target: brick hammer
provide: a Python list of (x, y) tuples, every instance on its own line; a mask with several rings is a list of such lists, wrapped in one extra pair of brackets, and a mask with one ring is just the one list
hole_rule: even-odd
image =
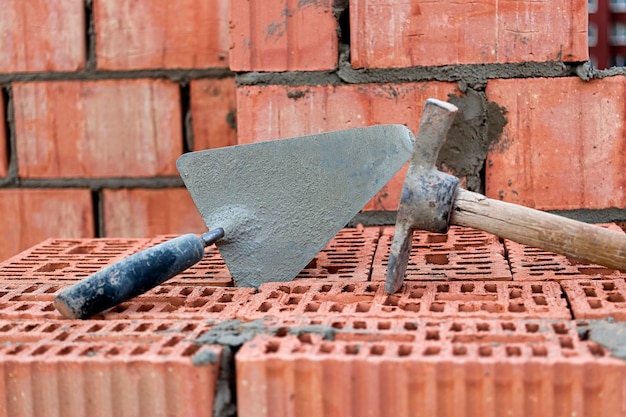
[(397, 215), (394, 237), (390, 251), (386, 282), (386, 292), (392, 295), (402, 287), (410, 255), (413, 233), (415, 229), (431, 231), (437, 233), (447, 233), (450, 224), (470, 227), (486, 231), (500, 237), (545, 250), (562, 254), (615, 269), (626, 270), (626, 234), (617, 232), (526, 207), (487, 198), (483, 195), (458, 188), (459, 179), (451, 175), (438, 171), (435, 165), (439, 152), (458, 109), (452, 104), (434, 99), (428, 99), (425, 104), (408, 170), (405, 179)]

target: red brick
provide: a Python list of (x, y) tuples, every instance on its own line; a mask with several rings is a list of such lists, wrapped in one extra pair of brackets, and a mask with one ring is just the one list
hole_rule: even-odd
[(344, 416), (348, 415), (393, 416), (425, 415), (432, 416), (523, 416), (622, 415), (623, 389), (626, 365), (597, 344), (579, 339), (575, 323), (568, 321), (549, 323), (542, 321), (456, 321), (415, 322), (415, 331), (398, 331), (397, 335), (414, 336), (415, 340), (365, 340), (358, 334), (350, 341), (350, 330), (341, 330), (341, 340), (325, 340), (320, 335), (308, 333), (278, 337), (260, 335), (243, 345), (236, 355), (238, 413), (240, 417), (287, 415), (310, 416)]
[[(274, 85), (268, 86), (249, 86), (239, 87), (237, 91), (237, 118), (247, 122), (238, 124), (238, 143), (248, 143), (381, 124), (406, 124), (413, 132), (417, 131), (424, 101), (430, 97), (445, 100), (449, 94), (459, 93), (455, 83), (426, 82), (424, 83), (348, 85), (339, 86), (325, 85), (318, 86), (296, 87)], [(405, 174), (405, 167), (365, 206), (365, 210), (397, 210)]]
[(233, 145), (237, 144), (236, 117), (236, 86), (234, 78), (225, 78), (223, 79), (206, 79), (192, 80), (190, 84), (191, 104), (191, 113), (193, 122), (194, 150), (199, 150), (215, 148)]
[(13, 83), (17, 151), (20, 178), (95, 177), (127, 177), (169, 175), (177, 175), (175, 161), (182, 152), (182, 133), (179, 86), (174, 83), (162, 80), (105, 80), (101, 81), (61, 81), (55, 82)]
[[(547, 280), (558, 281), (566, 279), (626, 278), (626, 273), (599, 265), (592, 264), (562, 255), (556, 254), (505, 239), (504, 243), (514, 281), (530, 280), (534, 281)], [(598, 225), (621, 233), (623, 230), (615, 224)]]
[(520, 80), (490, 80), (487, 87), (487, 97), (506, 109), (508, 122), (504, 130), (503, 139), (488, 155), (486, 173), (486, 196), (545, 210), (572, 209), (584, 208), (595, 209), (626, 206), (624, 159), (626, 144), (623, 139), (626, 134), (625, 112), (626, 104), (625, 84), (621, 76), (588, 82), (574, 78), (531, 78)]
[(49, 237), (90, 237), (94, 235), (94, 224), (91, 194), (89, 190), (81, 189), (2, 189), (0, 193), (0, 216), (3, 220), (0, 224), (0, 259), (5, 259), (18, 253)]
[(93, 5), (96, 36), (96, 59), (98, 69), (119, 70), (158, 68), (178, 69), (182, 68), (228, 67), (228, 0), (215, 0), (199, 1), (189, 0), (174, 2), (163, 0), (157, 0), (142, 2), (131, 0), (94, 0)]
[(234, 71), (277, 71), (328, 70), (336, 67), (338, 59), (338, 51), (337, 22), (332, 13), (332, 0), (316, 1), (302, 1), (288, 0), (269, 2), (258, 0), (231, 0), (230, 43), (230, 68)]
[(567, 296), (573, 311), (574, 318), (579, 319), (597, 319), (612, 318), (618, 321), (626, 321), (626, 287), (625, 278), (617, 279), (604, 279), (596, 280), (582, 279), (562, 281), (561, 285)]
[(387, 0), (350, 0), (351, 56), (352, 66), (356, 68), (377, 68), (464, 64), (477, 64), (556, 61), (584, 61), (588, 60), (586, 2), (582, 0), (562, 0), (547, 2), (494, 1), (480, 2), (465, 0), (452, 3), (417, 0), (398, 2)]
[(167, 234), (202, 233), (207, 230), (205, 225), (189, 194), (185, 188), (166, 188), (162, 189), (127, 189), (111, 190), (105, 189), (103, 192), (104, 222), (105, 233), (107, 237), (149, 237), (159, 234)]
[(383, 283), (343, 281), (328, 282), (324, 281), (298, 281), (286, 283), (267, 283), (260, 286), (259, 291), (238, 315), (239, 319), (252, 320), (268, 317), (325, 317), (404, 318), (539, 318), (570, 319), (571, 315), (564, 300), (558, 283), (546, 282), (527, 283), (471, 281), (407, 283), (399, 293), (391, 295), (385, 293)]
[(75, 71), (84, 69), (86, 58), (86, 44), (84, 2), (80, 0), (71, 0), (59, 2), (52, 2), (45, 0), (7, 0), (2, 3), (3, 11), (0, 15), (0, 26), (2, 34), (0, 41), (0, 73), (23, 72)]
[(0, 396), (0, 415), (22, 416), (53, 415), (83, 415), (87, 409), (92, 409), (98, 415), (131, 415), (212, 416), (221, 352), (221, 347), (197, 345), (193, 340), (195, 332), (187, 330), (183, 323), (121, 322), (103, 323), (67, 321), (29, 321), (21, 322), (1, 320), (0, 327), (3, 342), (0, 348), (0, 387), (6, 395)]
[[(104, 312), (93, 317), (93, 319), (120, 320), (172, 320), (176, 319), (195, 320), (215, 319), (226, 320), (234, 319), (237, 313), (255, 291), (251, 288), (223, 288), (203, 286), (183, 286), (163, 285), (154, 288), (139, 296), (116, 306)], [(33, 285), (33, 281), (22, 283), (0, 283), (0, 316), (6, 319), (22, 320), (27, 319), (62, 319), (61, 314), (54, 308), (53, 301), (55, 294), (71, 283), (61, 283), (39, 284)]]
[[(422, 231), (414, 231), (411, 251), (408, 262), (405, 281), (440, 280), (452, 279), (499, 280), (511, 280), (511, 272), (507, 261), (504, 256), (504, 248), (497, 237), (491, 234), (478, 230), (456, 226), (452, 226), (447, 234), (439, 234)], [(394, 234), (394, 227), (385, 227), (382, 231), (374, 260), (372, 271), (372, 281), (386, 281), (389, 254)]]
[[(1, 123), (0, 126), (0, 177), (6, 177), (8, 173), (8, 159), (7, 150), (8, 148), (7, 144), (9, 139), (3, 123)], [(5, 106), (3, 94), (0, 89), (0, 120), (5, 120)]]

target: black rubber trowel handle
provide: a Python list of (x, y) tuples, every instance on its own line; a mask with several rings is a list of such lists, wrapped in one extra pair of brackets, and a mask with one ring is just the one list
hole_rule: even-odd
[(84, 319), (96, 314), (143, 293), (173, 277), (201, 260), (204, 255), (204, 248), (218, 240), (224, 236), (224, 231), (221, 227), (210, 231), (199, 237), (194, 234), (188, 234), (160, 244), (126, 258), (99, 271), (84, 280), (61, 291), (55, 296), (54, 305), (63, 316), (70, 319)]

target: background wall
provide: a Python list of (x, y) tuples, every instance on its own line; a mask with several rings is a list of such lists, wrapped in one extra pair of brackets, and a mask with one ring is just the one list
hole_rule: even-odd
[[(625, 80), (623, 70), (597, 71), (584, 64), (587, 60), (587, 0), (539, 2), (505, 0), (448, 2), (372, 0), (229, 0), (5, 0), (0, 18), (0, 146), (0, 259), (6, 258), (48, 237), (143, 237), (166, 233), (200, 232), (205, 228), (178, 176), (174, 161), (183, 152), (375, 124), (403, 123), (416, 132), (423, 103), (429, 96), (450, 101), (461, 108), (440, 158), (439, 166), (463, 178), (465, 186), (493, 197), (590, 221), (626, 221), (625, 172)], [(372, 224), (393, 221), (404, 172), (400, 172), (355, 220)]]

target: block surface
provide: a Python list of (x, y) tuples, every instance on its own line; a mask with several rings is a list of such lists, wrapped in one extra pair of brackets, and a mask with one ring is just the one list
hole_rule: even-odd
[(278, 336), (259, 335), (245, 344), (236, 354), (238, 416), (298, 415), (303, 416), (323, 415), (328, 416), (362, 415), (377, 416), (407, 416), (411, 415), (458, 416), (511, 415), (515, 416), (620, 415), (624, 396), (622, 388), (625, 366), (623, 361), (611, 357), (609, 352), (593, 342), (580, 340), (574, 322), (453, 320), (414, 323), (414, 327), (394, 332), (399, 340), (366, 339), (356, 331), (352, 336), (350, 328), (342, 330), (340, 339), (333, 340), (314, 333), (289, 334)]
[(237, 144), (236, 86), (234, 78), (225, 78), (223, 79), (199, 79), (190, 81), (191, 107), (191, 114), (193, 122), (193, 130), (194, 144), (193, 149), (195, 151), (233, 145)]
[(626, 105), (625, 84), (620, 76), (586, 83), (575, 76), (554, 79), (536, 78), (520, 80), (492, 80), (488, 82), (486, 94), (488, 98), (506, 109), (508, 122), (504, 129), (502, 142), (488, 154), (486, 170), (486, 196), (543, 210), (596, 209), (626, 206), (624, 159), (626, 144), (624, 140), (626, 126), (624, 109)]
[(6, 220), (0, 222), (0, 259), (3, 260), (31, 247), (41, 241), (53, 236), (58, 237), (92, 237), (94, 233), (94, 225), (92, 201), (90, 190), (85, 189), (1, 189), (0, 194), (0, 217)]
[(573, 311), (574, 318), (579, 319), (600, 319), (611, 318), (618, 321), (626, 321), (626, 287), (625, 278), (617, 279), (599, 279), (595, 280), (587, 279), (581, 279), (562, 281), (561, 285), (564, 291), (567, 296)]
[(336, 67), (338, 56), (337, 22), (332, 12), (333, 3), (329, 0), (313, 1), (303, 1), (287, 0), (268, 2), (260, 0), (231, 0), (230, 45), (230, 68), (234, 71), (287, 71), (328, 70)]
[(25, 1), (19, 0), (5, 0), (2, 5), (3, 10), (0, 17), (0, 73), (27, 72), (73, 71), (84, 69), (86, 60), (85, 10), (83, 1), (79, 0), (58, 1), (36, 0)]
[(288, 317), (297, 316), (320, 317), (324, 316), (386, 318), (538, 318), (570, 319), (571, 315), (557, 283), (544, 282), (530, 283), (518, 283), (498, 281), (482, 282), (469, 281), (408, 283), (397, 294), (387, 295), (384, 290), (384, 283), (341, 281), (330, 282), (317, 280), (261, 284), (258, 292), (238, 315), (239, 319), (254, 320), (266, 317)]
[(179, 234), (190, 233), (201, 234), (207, 230), (205, 225), (188, 192), (183, 188), (165, 188), (161, 189), (127, 189), (111, 190), (105, 189), (103, 192), (104, 226), (106, 237), (150, 237), (160, 234)]
[(351, 54), (352, 66), (356, 68), (376, 68), (451, 65), (455, 64), (537, 62), (561, 60), (566, 61), (584, 61), (588, 60), (586, 4), (583, 0), (562, 0), (546, 2), (500, 0), (480, 2), (469, 0), (457, 1), (453, 3), (418, 0), (399, 2), (388, 0), (350, 0)]
[[(455, 83), (430, 82), (426, 83), (347, 85), (341, 86), (323, 85), (319, 86), (293, 87), (276, 85), (266, 86), (245, 86), (237, 88), (237, 111), (238, 119), (247, 121), (238, 125), (238, 144), (248, 143), (382, 124), (405, 124), (413, 133), (417, 130), (424, 101), (430, 97), (445, 100), (449, 95), (458, 92)], [(364, 210), (397, 210), (405, 174), (405, 168), (397, 173), (364, 208)]]
[(106, 177), (138, 177), (143, 176), (178, 175), (175, 165), (176, 158), (182, 153), (182, 134), (179, 89), (178, 85), (167, 80), (133, 80), (71, 81), (37, 82), (30, 83), (20, 82), (13, 84), (17, 154), (19, 162), (19, 176), (23, 178)]
[(139, 2), (131, 0), (94, 0), (93, 4), (96, 39), (96, 56), (98, 69), (123, 70), (158, 68), (166, 68), (171, 69), (184, 68), (228, 67), (228, 0), (209, 0), (201, 1), (187, 0), (175, 2), (164, 0), (155, 0), (147, 2)]
[(5, 395), (0, 396), (0, 414), (13, 416), (62, 415), (66, 416), (83, 415), (86, 409), (92, 409), (97, 415), (212, 416), (221, 350), (219, 346), (202, 346), (194, 343), (192, 337), (199, 332), (176, 322), (122, 321), (95, 324), (91, 321), (24, 321), (0, 320), (0, 336), (3, 342), (0, 348), (0, 387)]
[[(468, 228), (452, 226), (447, 234), (438, 234), (422, 231), (414, 231), (411, 251), (408, 262), (405, 281), (440, 280), (453, 280), (458, 279), (471, 280), (511, 280), (511, 274), (508, 263), (504, 256), (504, 248), (497, 237), (485, 232)], [(394, 234), (394, 227), (384, 227), (382, 231), (374, 260), (372, 272), (372, 281), (386, 281), (389, 254)]]
[[(591, 264), (572, 258), (517, 243), (506, 239), (504, 243), (514, 281), (520, 281), (529, 280), (534, 281), (545, 280), (558, 281), (570, 279), (626, 278), (626, 273), (608, 268), (601, 265)], [(622, 229), (615, 224), (599, 224), (598, 226), (607, 228), (623, 234)]]

